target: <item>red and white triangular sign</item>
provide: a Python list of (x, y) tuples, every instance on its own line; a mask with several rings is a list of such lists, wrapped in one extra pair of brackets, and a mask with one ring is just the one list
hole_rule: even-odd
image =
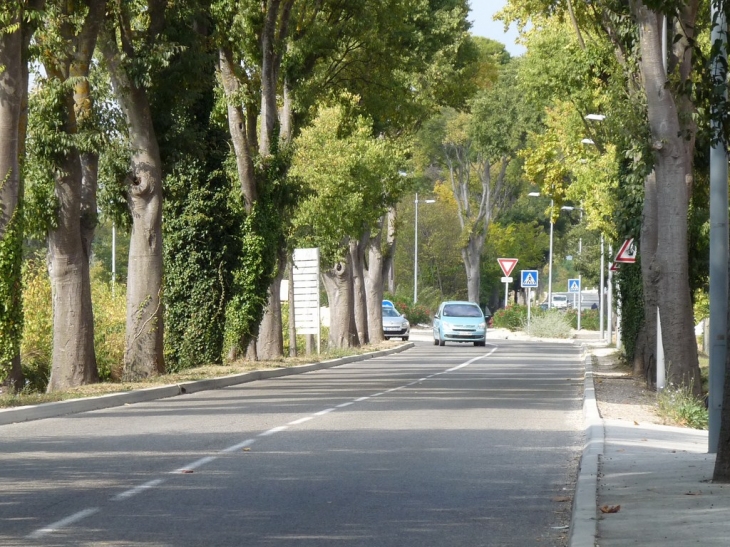
[(509, 277), (514, 268), (518, 261), (518, 259), (512, 258), (498, 258), (498, 262), (503, 272), (505, 277)]
[(625, 241), (621, 247), (614, 261), (616, 263), (635, 263), (636, 260), (637, 250), (636, 246), (633, 244), (634, 240), (632, 238)]
[(609, 266), (609, 270), (614, 272), (618, 271), (618, 265), (620, 264), (614, 263), (610, 263)]

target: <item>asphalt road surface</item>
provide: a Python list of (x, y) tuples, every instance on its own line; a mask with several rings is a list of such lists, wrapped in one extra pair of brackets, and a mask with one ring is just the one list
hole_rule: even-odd
[(152, 402), (0, 427), (0, 545), (67, 546), (395, 546), (564, 546), (582, 437), (582, 365), (575, 345), (489, 340), (486, 348), (448, 343), (443, 349), (422, 341), (406, 352), (320, 371)]

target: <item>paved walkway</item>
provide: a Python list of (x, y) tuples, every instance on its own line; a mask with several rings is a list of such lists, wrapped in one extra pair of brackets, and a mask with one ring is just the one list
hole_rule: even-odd
[(622, 420), (604, 420), (599, 417), (594, 394), (590, 354), (586, 360), (586, 376), (584, 410), (586, 422), (586, 443), (578, 479), (571, 526), (570, 547), (685, 546), (730, 546), (730, 485), (713, 484), (711, 480), (715, 457), (707, 453), (708, 442), (707, 431), (647, 424), (636, 425)]

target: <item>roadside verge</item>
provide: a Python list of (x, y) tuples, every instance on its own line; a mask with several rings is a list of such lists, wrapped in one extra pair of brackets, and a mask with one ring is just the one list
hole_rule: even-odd
[(0, 409), (0, 425), (36, 420), (149, 401), (220, 388), (266, 379), (281, 377), (335, 367), (349, 363), (385, 356), (412, 348), (415, 344), (408, 342), (394, 348), (291, 367), (260, 370), (214, 378), (186, 382), (90, 397), (4, 409)]

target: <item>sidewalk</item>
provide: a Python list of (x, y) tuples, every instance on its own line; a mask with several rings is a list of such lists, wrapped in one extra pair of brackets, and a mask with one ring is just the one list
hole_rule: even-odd
[(571, 526), (570, 547), (683, 546), (730, 546), (730, 485), (713, 484), (711, 480), (715, 456), (707, 453), (707, 431), (648, 424), (635, 425), (623, 420), (602, 420), (599, 415), (594, 393), (591, 359), (589, 354), (586, 359), (586, 377), (584, 407), (586, 426), (586, 443), (580, 466)]

